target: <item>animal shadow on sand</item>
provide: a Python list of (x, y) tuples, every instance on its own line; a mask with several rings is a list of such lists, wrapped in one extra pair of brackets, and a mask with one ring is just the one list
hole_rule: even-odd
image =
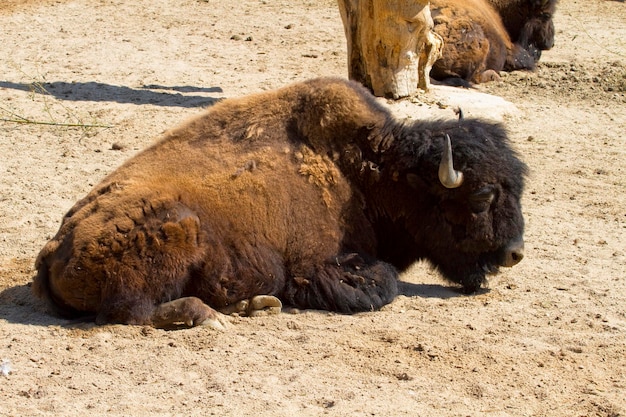
[(61, 81), (40, 83), (17, 83), (6, 81), (0, 81), (0, 88), (12, 89), (50, 95), (60, 100), (75, 101), (112, 102), (141, 105), (149, 104), (158, 106), (191, 108), (198, 107), (209, 107), (222, 99), (205, 95), (209, 93), (223, 93), (222, 87), (165, 86), (157, 85), (146, 85), (139, 88), (112, 85), (98, 82), (65, 82)]
[[(468, 295), (463, 292), (461, 287), (441, 285), (437, 284), (419, 284), (403, 281), (398, 281), (398, 295), (403, 295), (408, 297), (431, 298), (448, 299)], [(485, 294), (490, 292), (489, 288), (481, 288), (470, 295), (476, 295)]]
[(65, 325), (70, 322), (51, 315), (47, 313), (47, 308), (44, 302), (36, 298), (31, 292), (31, 283), (9, 287), (0, 292), (0, 320), (5, 320), (10, 323), (19, 324), (48, 326), (55, 325)]

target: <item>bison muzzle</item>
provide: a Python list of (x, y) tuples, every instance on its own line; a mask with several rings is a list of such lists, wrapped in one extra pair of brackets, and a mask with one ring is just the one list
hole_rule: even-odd
[(97, 323), (145, 324), (162, 327), (208, 323), (219, 328), (221, 313), (255, 314), (268, 309), (279, 312), (282, 303), (298, 308), (322, 309), (346, 313), (374, 310), (392, 301), (397, 294), (397, 275), (421, 258), (430, 261), (447, 280), (472, 293), (486, 282), (486, 275), (515, 264), (523, 257), (523, 218), (520, 204), (526, 168), (509, 145), (505, 129), (500, 124), (476, 119), (399, 121), (362, 86), (345, 80), (322, 78), (243, 98), (225, 100), (173, 130), (110, 174), (64, 216), (59, 232), (44, 246), (37, 259), (33, 290), (64, 317), (94, 317)]

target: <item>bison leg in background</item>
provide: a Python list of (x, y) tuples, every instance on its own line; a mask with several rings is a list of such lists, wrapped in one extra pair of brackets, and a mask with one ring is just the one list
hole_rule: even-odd
[(396, 269), (389, 264), (379, 261), (366, 262), (358, 254), (347, 254), (335, 258), (325, 264), (314, 268), (306, 274), (294, 276), (287, 281), (282, 298), (285, 302), (297, 308), (306, 309), (319, 309), (344, 313), (352, 313), (377, 310), (392, 301), (397, 294), (397, 281), (398, 275)]

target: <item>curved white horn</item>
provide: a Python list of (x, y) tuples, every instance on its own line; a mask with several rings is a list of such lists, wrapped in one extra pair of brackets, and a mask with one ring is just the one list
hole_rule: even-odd
[(454, 170), (450, 136), (446, 133), (445, 148), (442, 154), (442, 158), (440, 162), (438, 173), (439, 179), (443, 186), (447, 188), (458, 188), (463, 182), (463, 172)]

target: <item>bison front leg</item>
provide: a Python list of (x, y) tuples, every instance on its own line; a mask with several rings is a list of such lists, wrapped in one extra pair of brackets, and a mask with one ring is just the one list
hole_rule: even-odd
[(357, 254), (352, 253), (338, 256), (326, 264), (315, 267), (307, 274), (293, 276), (286, 284), (282, 299), (297, 308), (312, 309), (319, 309), (344, 313), (353, 313), (376, 310), (392, 301), (397, 294), (397, 272), (394, 267), (389, 264), (379, 261), (367, 262)]
[(213, 309), (196, 297), (185, 297), (161, 304), (155, 308), (151, 320), (153, 326), (160, 328), (166, 328), (175, 326), (181, 323), (189, 327), (201, 325), (207, 326), (219, 330), (225, 330), (225, 326), (227, 322), (226, 317)]

